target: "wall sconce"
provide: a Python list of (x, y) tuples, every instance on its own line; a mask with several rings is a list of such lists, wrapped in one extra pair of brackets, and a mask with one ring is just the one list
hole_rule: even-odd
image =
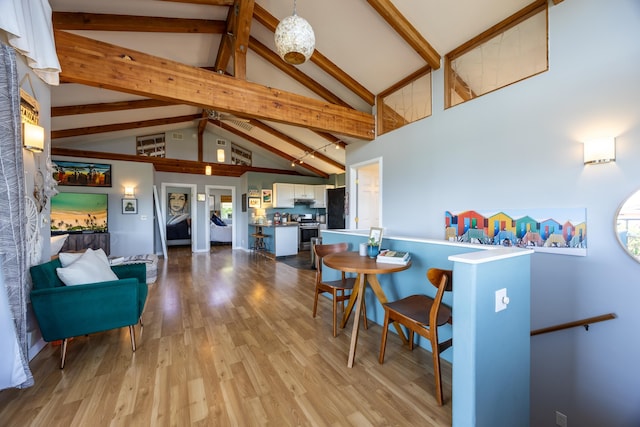
[(205, 175), (209, 176), (212, 175), (212, 167), (210, 165), (206, 165), (205, 170)]
[(220, 163), (224, 163), (225, 161), (225, 153), (224, 149), (219, 148), (218, 150), (217, 148), (217, 161)]
[(584, 164), (594, 164), (605, 163), (615, 161), (615, 137), (608, 137), (606, 138), (602, 138), (586, 141), (584, 144)]
[(35, 153), (39, 153), (43, 152), (44, 148), (44, 129), (43, 127), (26, 122), (22, 122), (23, 147)]
[(135, 187), (131, 187), (127, 186), (129, 187), (124, 187), (124, 197), (127, 198), (134, 198), (135, 196)]

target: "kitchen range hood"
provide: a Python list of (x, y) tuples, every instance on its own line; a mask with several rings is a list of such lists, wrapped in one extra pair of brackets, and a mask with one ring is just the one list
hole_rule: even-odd
[(311, 204), (315, 203), (315, 199), (298, 198), (294, 198), (294, 203), (297, 204)]

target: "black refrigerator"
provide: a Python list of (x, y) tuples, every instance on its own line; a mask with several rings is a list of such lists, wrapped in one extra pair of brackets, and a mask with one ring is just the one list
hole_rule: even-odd
[(327, 229), (345, 229), (345, 186), (340, 188), (332, 189), (327, 189), (327, 217), (326, 221), (327, 225)]

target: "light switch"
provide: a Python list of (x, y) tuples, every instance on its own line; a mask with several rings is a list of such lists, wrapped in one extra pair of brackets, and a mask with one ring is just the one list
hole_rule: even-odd
[(141, 215), (140, 218), (141, 221), (145, 221), (147, 220), (147, 216), (145, 215)]
[(495, 312), (498, 312), (506, 309), (508, 304), (509, 304), (509, 298), (507, 295), (507, 290), (508, 289), (505, 288), (498, 290), (495, 293)]

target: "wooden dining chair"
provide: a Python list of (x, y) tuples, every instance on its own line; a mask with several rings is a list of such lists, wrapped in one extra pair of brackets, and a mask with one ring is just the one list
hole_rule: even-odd
[[(356, 278), (346, 277), (345, 272), (341, 272), (341, 279), (332, 281), (327, 281), (323, 280), (323, 260), (325, 256), (333, 253), (344, 252), (348, 250), (349, 243), (336, 243), (334, 244), (315, 244), (313, 250), (315, 251), (316, 263), (316, 275), (315, 290), (313, 310), (313, 317), (315, 318), (317, 313), (318, 299), (319, 295), (326, 292), (332, 294), (333, 320), (333, 336), (337, 337), (337, 305), (340, 301), (344, 312), (344, 301), (348, 300), (352, 291), (356, 285)], [(366, 312), (366, 305), (363, 304), (364, 322), (365, 328), (368, 328)]]
[(432, 268), (427, 271), (427, 277), (430, 283), (438, 289), (434, 298), (424, 295), (412, 295), (394, 302), (383, 304), (385, 315), (379, 359), (380, 364), (384, 363), (384, 358), (389, 322), (397, 322), (409, 329), (409, 348), (413, 351), (414, 339), (414, 332), (430, 340), (432, 352), (437, 403), (443, 405), (443, 398), (440, 363), (440, 353), (452, 346), (452, 338), (440, 343), (438, 337), (438, 327), (452, 322), (452, 309), (442, 304), (444, 292), (452, 292), (452, 271)]

